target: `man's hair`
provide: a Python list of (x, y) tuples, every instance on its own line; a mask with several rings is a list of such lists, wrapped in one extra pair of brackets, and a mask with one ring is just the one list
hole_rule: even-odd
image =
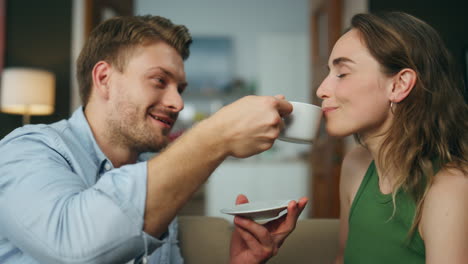
[(77, 60), (77, 77), (81, 99), (83, 106), (87, 105), (91, 93), (92, 83), (92, 71), (95, 65), (100, 61), (105, 61), (114, 66), (120, 71), (123, 72), (135, 48), (153, 43), (159, 41), (163, 41), (177, 50), (181, 57), (185, 60), (189, 57), (189, 47), (192, 41), (189, 31), (185, 26), (173, 24), (170, 20), (159, 16), (140, 16), (116, 17), (105, 21), (98, 25), (90, 34)]

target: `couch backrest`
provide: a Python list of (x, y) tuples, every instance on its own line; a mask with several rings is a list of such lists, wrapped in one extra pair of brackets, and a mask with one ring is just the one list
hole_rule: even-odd
[(296, 228), (286, 240), (280, 249), (278, 255), (271, 259), (268, 263), (273, 264), (329, 264), (333, 263), (338, 251), (338, 241), (339, 219), (304, 219), (298, 221)]
[[(304, 219), (298, 221), (296, 228), (292, 234), (288, 237), (280, 250), (278, 255), (271, 259), (268, 263), (275, 264), (294, 264), (311, 263), (315, 264), (332, 263), (337, 253), (338, 247), (338, 239), (339, 219)], [(229, 262), (229, 246), (232, 230), (232, 226), (227, 220), (215, 217), (199, 216), (181, 216), (179, 219), (179, 238), (182, 254), (186, 264), (216, 264)]]
[(230, 239), (232, 231), (232, 227), (230, 223), (223, 218), (203, 216), (178, 216), (179, 228), (179, 239), (181, 251), (185, 264), (212, 264), (229, 263), (229, 251)]

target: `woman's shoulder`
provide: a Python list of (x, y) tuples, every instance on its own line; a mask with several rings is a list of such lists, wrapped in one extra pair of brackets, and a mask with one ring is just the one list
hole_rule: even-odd
[(464, 209), (468, 208), (468, 176), (464, 170), (460, 168), (450, 167), (446, 166), (437, 172), (432, 183), (427, 192), (424, 203), (423, 212), (423, 221), (425, 215), (429, 217), (433, 214), (439, 214), (441, 210), (447, 210), (452, 207), (459, 207)]
[(428, 196), (434, 194), (439, 195), (443, 193), (450, 193), (458, 191), (467, 195), (468, 195), (468, 167), (461, 168), (452, 166), (444, 166), (437, 172), (427, 194)]
[[(425, 207), (430, 206), (433, 204), (438, 204), (442, 202), (448, 202), (450, 203), (452, 199), (461, 202), (465, 202), (468, 207), (468, 175), (466, 174), (467, 168), (459, 168), (451, 166), (443, 166), (436, 174), (427, 192), (425, 200)], [(463, 201), (458, 198), (464, 197), (466, 198)]]
[[(441, 238), (437, 235), (441, 233), (451, 233), (455, 234), (468, 232), (466, 224), (468, 221), (468, 176), (466, 168), (457, 168), (448, 166), (444, 166), (435, 176), (433, 181), (427, 192), (423, 205), (420, 228), (421, 234), (425, 241), (436, 244)], [(462, 241), (467, 241), (466, 239)]]
[(364, 147), (359, 145), (352, 148), (345, 156), (342, 164), (340, 182), (340, 188), (341, 192), (344, 192), (350, 203), (354, 198), (355, 194), (356, 194), (369, 166), (372, 161), (372, 157), (369, 151)]

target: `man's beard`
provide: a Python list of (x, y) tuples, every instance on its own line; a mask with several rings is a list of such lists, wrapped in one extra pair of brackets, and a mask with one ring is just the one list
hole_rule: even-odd
[(108, 135), (112, 143), (117, 146), (129, 149), (134, 152), (139, 154), (145, 152), (158, 152), (168, 145), (169, 141), (168, 136), (170, 130), (157, 130), (149, 124), (146, 118), (150, 118), (148, 114), (144, 119), (140, 119), (143, 112), (139, 107), (132, 104), (120, 105), (117, 115), (112, 115), (115, 117), (109, 117), (106, 121), (108, 128)]

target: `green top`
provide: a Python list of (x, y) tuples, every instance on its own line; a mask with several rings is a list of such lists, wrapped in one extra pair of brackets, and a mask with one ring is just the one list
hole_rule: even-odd
[(416, 206), (414, 200), (406, 193), (402, 191), (398, 192), (396, 198), (396, 212), (392, 218), (393, 209), (392, 194), (382, 194), (379, 187), (379, 180), (376, 168), (373, 161), (367, 171), (352, 204), (348, 221), (349, 227), (344, 259), (346, 264), (357, 263), (362, 264), (371, 263), (369, 264), (402, 263), (409, 264), (425, 262), (425, 248), (424, 243), (418, 231), (411, 238), (409, 235), (409, 230), (412, 224)]

